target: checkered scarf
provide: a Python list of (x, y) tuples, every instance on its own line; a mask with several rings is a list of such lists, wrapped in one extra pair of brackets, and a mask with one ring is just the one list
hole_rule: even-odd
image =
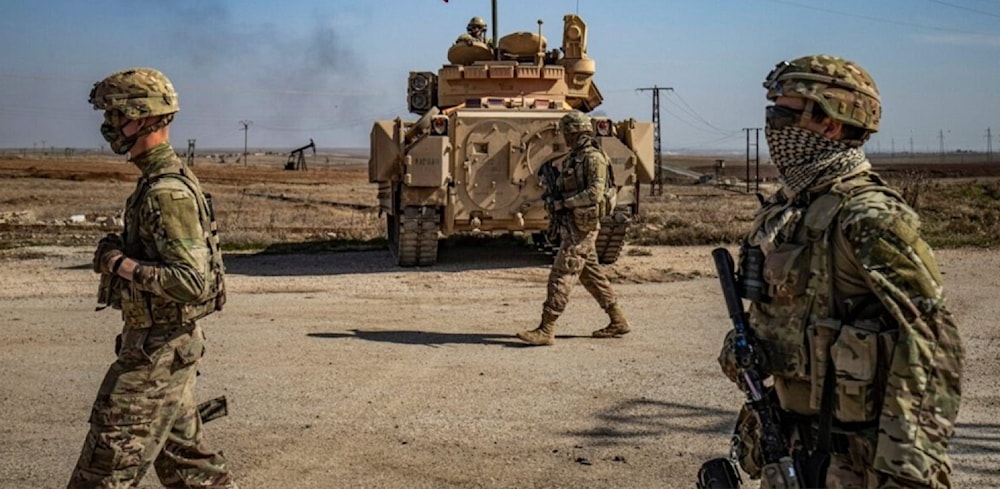
[(788, 126), (780, 129), (765, 128), (765, 133), (772, 160), (781, 174), (781, 179), (784, 186), (781, 190), (786, 199), (784, 205), (772, 208), (764, 214), (757, 216), (749, 241), (752, 246), (760, 246), (766, 255), (775, 249), (779, 242), (779, 235), (788, 229), (792, 229), (801, 218), (803, 210), (797, 207), (795, 196), (805, 190), (822, 186), (872, 168), (862, 149), (824, 137), (818, 133), (794, 126)]
[(827, 138), (818, 133), (795, 126), (787, 126), (780, 129), (765, 128), (765, 134), (772, 161), (780, 172), (786, 194), (793, 196), (806, 189), (822, 186), (849, 175), (871, 168), (863, 149)]

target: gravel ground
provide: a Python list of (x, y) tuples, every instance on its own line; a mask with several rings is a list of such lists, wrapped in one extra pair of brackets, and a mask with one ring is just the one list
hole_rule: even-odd
[[(595, 303), (578, 287), (561, 322), (555, 347), (526, 349), (513, 338), (514, 331), (536, 326), (544, 296), (548, 257), (523, 249), (479, 247), (442, 249), (439, 265), (428, 269), (397, 269), (386, 252), (297, 255), (227, 255), (231, 295), (225, 311), (203, 322), (210, 343), (197, 390), (200, 400), (226, 394), (231, 414), (206, 426), (209, 443), (225, 451), (243, 488), (691, 488), (701, 460), (724, 454), (741, 395), (719, 372), (715, 358), (728, 323), (707, 247), (629, 249), (610, 272), (635, 332), (622, 339), (594, 340), (588, 334), (607, 322)], [(94, 312), (95, 275), (89, 270), (91, 248), (39, 247), (0, 251), (0, 343), (0, 488), (64, 488), (86, 431), (89, 408), (106, 367), (113, 360), (112, 345), (120, 324), (114, 311)], [(986, 250), (946, 250), (938, 252), (951, 306), (963, 332), (968, 358), (958, 433), (953, 445), (956, 487), (1000, 487), (1000, 424), (995, 417), (1000, 403), (997, 321), (1000, 311), (1000, 253)], [(139, 487), (160, 487), (152, 474)]]

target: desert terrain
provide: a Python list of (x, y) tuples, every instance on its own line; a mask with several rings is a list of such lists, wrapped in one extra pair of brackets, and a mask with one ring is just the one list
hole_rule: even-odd
[[(435, 267), (400, 269), (383, 246), (384, 225), (363, 159), (334, 155), (327, 164), (313, 164), (307, 172), (282, 171), (278, 159), (245, 166), (199, 161), (194, 169), (214, 197), (225, 242), (230, 297), (225, 310), (203, 321), (209, 344), (196, 391), (200, 401), (225, 394), (230, 415), (205, 425), (209, 444), (224, 450), (243, 488), (691, 488), (700, 462), (727, 453), (729, 435), (743, 396), (720, 373), (715, 357), (729, 323), (709, 252), (748, 221), (756, 199), (740, 192), (671, 184), (644, 203), (652, 214), (642, 217), (620, 260), (607, 268), (635, 331), (622, 339), (596, 340), (588, 335), (608, 320), (580, 286), (574, 292), (552, 348), (525, 348), (512, 333), (538, 324), (550, 257), (515, 237), (469, 237), (443, 241)], [(116, 230), (119, 209), (132, 188), (138, 171), (115, 158), (0, 158), (0, 393), (0, 488), (64, 488), (86, 432), (90, 405), (112, 354), (120, 323), (116, 311), (94, 311), (97, 276), (89, 269), (93, 247), (102, 234)], [(1000, 316), (1000, 255), (994, 247), (937, 247), (950, 307), (961, 329), (967, 353), (962, 405), (953, 446), (955, 487), (1000, 487), (1000, 424), (995, 417), (1000, 407), (1000, 348), (996, 318)], [(996, 179), (996, 174), (968, 174), (949, 166), (947, 179)], [(139, 487), (160, 487), (151, 473)]]

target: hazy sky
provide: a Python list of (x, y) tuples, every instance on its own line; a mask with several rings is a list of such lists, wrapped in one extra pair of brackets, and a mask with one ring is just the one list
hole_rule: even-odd
[[(132, 66), (151, 66), (167, 73), (180, 93), (181, 110), (170, 132), (175, 147), (184, 150), (188, 139), (196, 139), (198, 148), (243, 147), (242, 121), (253, 121), (246, 134), (250, 148), (294, 149), (313, 139), (319, 147), (366, 147), (373, 119), (416, 118), (406, 112), (405, 83), (409, 71), (436, 71), (446, 60), (446, 51), (474, 14), (491, 21), (489, 0), (282, 0), (3, 0), (0, 17), (0, 148), (101, 147), (100, 114), (86, 104), (91, 85), (113, 71)], [(1000, 0), (841, 0), (833, 3), (808, 0), (498, 0), (500, 34), (536, 30), (539, 18), (551, 45), (560, 43), (563, 14), (576, 12), (589, 24), (588, 51), (598, 67), (595, 80), (606, 100), (598, 110), (615, 118), (652, 119), (651, 94), (634, 89), (656, 85), (675, 89), (661, 94), (664, 150), (744, 149), (744, 128), (763, 126), (764, 91), (760, 83), (776, 62), (818, 52), (856, 60), (873, 75), (883, 96), (882, 130), (867, 146), (868, 151), (913, 150), (937, 152), (943, 141), (946, 151), (987, 149), (986, 129), (991, 126), (995, 150), (1000, 148)]]

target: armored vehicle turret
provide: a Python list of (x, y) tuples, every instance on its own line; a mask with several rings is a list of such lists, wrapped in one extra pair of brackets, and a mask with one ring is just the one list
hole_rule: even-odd
[[(378, 184), (380, 209), (386, 216), (389, 248), (401, 266), (428, 266), (437, 262), (438, 238), (464, 232), (529, 232), (539, 245), (555, 246), (543, 197), (546, 189), (539, 171), (545, 164), (557, 165), (569, 151), (558, 129), (559, 118), (574, 109), (590, 113), (604, 101), (594, 82), (595, 61), (587, 55), (587, 26), (579, 16), (565, 15), (561, 49), (548, 50), (539, 20), (539, 32), (516, 32), (500, 38), (496, 45), (463, 36), (447, 51), (448, 62), (436, 72), (418, 71), (409, 73), (407, 99), (409, 111), (421, 117), (412, 123), (401, 118), (376, 122), (371, 132), (369, 179)], [(618, 195), (616, 209), (602, 220), (597, 252), (601, 263), (612, 263), (619, 257), (628, 225), (639, 211), (638, 184), (653, 181), (653, 124), (630, 119), (618, 121), (596, 115), (593, 119), (596, 135), (609, 158)]]

